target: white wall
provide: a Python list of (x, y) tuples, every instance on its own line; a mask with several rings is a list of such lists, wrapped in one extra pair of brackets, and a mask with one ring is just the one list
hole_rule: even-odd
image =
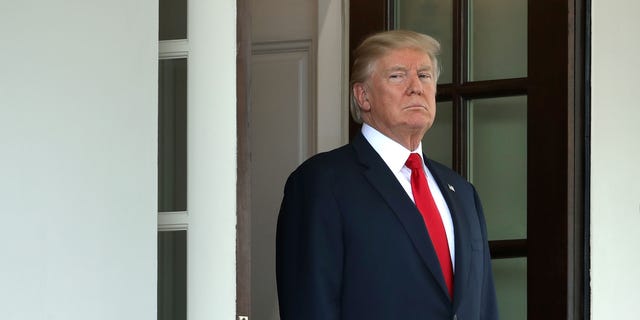
[[(157, 111), (158, 0), (98, 0), (44, 1), (0, 1), (0, 149), (0, 220), (4, 228), (0, 235), (0, 319), (148, 319), (156, 319), (157, 219)], [(199, 263), (189, 266), (189, 312), (190, 319), (233, 319), (235, 312), (235, 201), (236, 167), (235, 71), (236, 5), (234, 0), (190, 0), (189, 24), (191, 53), (189, 63), (198, 66), (189, 72), (189, 108), (199, 116), (189, 118), (189, 142), (206, 147), (189, 150), (189, 166), (199, 168), (200, 176), (189, 181), (190, 234), (202, 235), (188, 239), (193, 243), (189, 257), (197, 255)]]
[(190, 217), (188, 236), (188, 320), (235, 319), (236, 283), (236, 155), (237, 151), (236, 124), (236, 0), (189, 0), (189, 43), (190, 47), (188, 80), (189, 84), (188, 103), (188, 167), (190, 171), (188, 185), (188, 210)]
[(640, 240), (640, 138), (640, 112), (636, 74), (640, 67), (640, 46), (636, 33), (640, 26), (637, 14), (640, 10), (640, 3), (633, 0), (592, 0), (592, 116), (591, 195), (591, 261), (592, 319), (602, 319), (637, 318), (637, 305), (640, 300), (640, 273), (638, 269), (640, 262), (640, 251), (638, 247)]
[(40, 1), (25, 0), (0, 2), (0, 48), (2, 60), (0, 68), (0, 187), (2, 231), (0, 235), (0, 287), (0, 319), (155, 319), (156, 293), (157, 67), (157, 3), (151, 0), (132, 1), (124, 0)]

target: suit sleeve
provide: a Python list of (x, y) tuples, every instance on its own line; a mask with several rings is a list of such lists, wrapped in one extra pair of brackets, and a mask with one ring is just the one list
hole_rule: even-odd
[(499, 320), (497, 306), (497, 301), (491, 264), (490, 249), (489, 251), (486, 223), (481, 203), (478, 195), (474, 187), (474, 198), (477, 214), (478, 212), (478, 218), (480, 222), (484, 245), (484, 254), (483, 261), (484, 265), (483, 269), (484, 271), (482, 287), (480, 319), (485, 320)]
[(278, 219), (276, 238), (276, 273), (280, 314), (282, 320), (299, 319), (321, 319), (325, 320), (340, 319), (341, 288), (343, 256), (342, 231), (340, 213), (330, 183), (320, 175), (306, 174), (296, 171), (288, 179), (285, 187), (284, 196)]

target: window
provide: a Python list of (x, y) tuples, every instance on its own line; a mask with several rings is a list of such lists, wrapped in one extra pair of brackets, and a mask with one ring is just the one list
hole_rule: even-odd
[(159, 0), (159, 24), (158, 103), (158, 284), (158, 320), (183, 320), (187, 318), (187, 245), (189, 221), (187, 198), (187, 76), (188, 70), (187, 9), (186, 0)]

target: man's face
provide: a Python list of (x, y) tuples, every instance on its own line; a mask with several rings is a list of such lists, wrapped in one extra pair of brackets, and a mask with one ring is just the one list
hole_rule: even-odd
[(372, 73), (368, 80), (361, 86), (356, 87), (354, 92), (360, 104), (364, 121), (384, 134), (402, 144), (410, 137), (420, 139), (433, 123), (436, 111), (435, 97), (436, 91), (436, 83), (434, 67), (428, 55), (414, 49), (398, 49), (390, 52), (375, 63)]

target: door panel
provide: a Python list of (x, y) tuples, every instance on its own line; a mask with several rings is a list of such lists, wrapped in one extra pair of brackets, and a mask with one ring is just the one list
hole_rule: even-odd
[(277, 219), (282, 198), (282, 191), (287, 177), (299, 164), (315, 152), (313, 131), (314, 113), (310, 92), (310, 51), (311, 45), (309, 41), (279, 42), (254, 44), (253, 49), (251, 69), (251, 86), (252, 100), (249, 118), (251, 125), (250, 139), (251, 143), (251, 226), (251, 318), (258, 320), (272, 320), (279, 319), (275, 275), (275, 236)]

